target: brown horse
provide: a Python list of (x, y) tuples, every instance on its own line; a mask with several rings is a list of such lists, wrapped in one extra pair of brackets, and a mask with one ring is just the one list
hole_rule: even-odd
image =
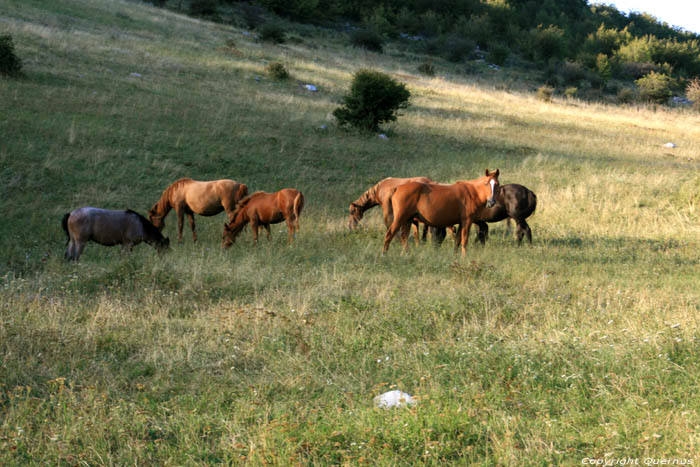
[(304, 195), (294, 188), (287, 188), (274, 193), (258, 192), (252, 194), (240, 201), (238, 207), (234, 213), (233, 218), (229, 224), (224, 224), (224, 229), (222, 237), (222, 248), (228, 248), (233, 244), (237, 236), (249, 222), (252, 227), (255, 246), (257, 243), (259, 226), (263, 226), (266, 230), (268, 239), (270, 239), (270, 225), (286, 220), (288, 228), (288, 242), (292, 242), (295, 232), (299, 230), (299, 218), (304, 205)]
[(456, 248), (461, 247), (462, 256), (466, 253), (466, 247), (471, 224), (479, 220), (481, 212), (485, 207), (492, 207), (495, 203), (495, 198), (498, 192), (498, 182), (499, 170), (490, 173), (487, 168), (484, 176), (479, 179), (470, 181), (459, 181), (451, 185), (443, 184), (429, 184), (417, 182), (412, 182), (396, 187), (390, 197), (390, 205), (393, 212), (393, 222), (386, 232), (383, 251), (387, 251), (394, 236), (400, 229), (402, 242), (406, 249), (408, 228), (412, 220), (415, 216), (422, 222), (433, 227), (446, 228), (459, 223), (459, 227), (456, 237)]
[(233, 218), (233, 214), (237, 203), (249, 193), (246, 185), (235, 181), (226, 179), (211, 181), (197, 181), (190, 178), (183, 178), (174, 182), (165, 189), (159, 201), (155, 203), (148, 213), (150, 220), (161, 232), (165, 226), (164, 219), (174, 207), (178, 218), (178, 241), (182, 242), (182, 234), (184, 217), (186, 213), (192, 231), (193, 241), (197, 241), (195, 227), (194, 214), (205, 216), (213, 216), (225, 210), (230, 222)]
[(145, 242), (153, 246), (160, 251), (169, 248), (169, 239), (162, 236), (159, 230), (152, 225), (145, 217), (131, 210), (109, 210), (90, 207), (82, 207), (64, 215), (62, 222), (62, 226), (68, 237), (68, 243), (65, 258), (69, 260), (78, 260), (87, 242), (92, 241), (107, 246), (121, 244), (123, 249), (131, 251), (134, 245)]

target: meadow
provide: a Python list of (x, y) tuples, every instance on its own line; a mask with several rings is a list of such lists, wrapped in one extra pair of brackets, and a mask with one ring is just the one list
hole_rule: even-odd
[[(0, 5), (0, 30), (12, 34), (26, 74), (22, 79), (0, 79), (0, 157), (2, 212), (0, 237), (0, 465), (189, 465), (223, 463), (237, 465), (446, 465), (580, 465), (585, 458), (700, 460), (700, 219), (700, 114), (687, 109), (644, 106), (617, 107), (574, 100), (539, 101), (528, 84), (515, 83), (503, 69), (464, 74), (458, 65), (436, 62), (436, 77), (425, 77), (415, 69), (426, 58), (392, 45), (382, 55), (348, 47), (344, 34), (308, 27), (292, 29), (287, 44), (267, 45), (233, 26), (205, 22), (126, 0), (4, 0)], [(162, 256), (143, 244), (130, 255), (90, 243), (77, 264), (63, 261), (66, 239), (59, 223), (64, 213), (84, 205), (146, 212), (169, 183), (184, 176), (202, 180), (228, 178), (246, 183), (252, 191), (296, 187), (307, 197), (300, 232), (291, 248), (282, 223), (254, 249), (249, 228), (229, 251), (220, 249), (224, 215), (196, 218), (199, 242), (194, 245), (187, 225), (178, 245), (174, 212), (165, 220), (172, 251)], [(378, 208), (368, 213), (357, 231), (347, 229), (348, 204), (386, 176), (426, 176), (445, 182), (476, 178), (486, 169), (501, 169), (500, 183), (522, 183), (538, 195), (537, 211), (529, 218), (534, 244), (520, 247), (502, 224), (495, 224), (485, 248), (470, 240), (466, 257), (455, 256), (449, 236), (442, 248), (412, 244), (405, 254), (396, 240), (387, 255), (380, 255), (384, 232)], [(384, 131), (389, 138), (338, 128), (331, 115), (360, 67), (380, 70), (405, 83), (412, 94), (410, 107)], [(418, 397), (418, 405), (396, 411), (374, 408), (373, 396), (396, 388)], [(282, 61), (292, 79), (280, 82), (265, 75), (266, 65)]]

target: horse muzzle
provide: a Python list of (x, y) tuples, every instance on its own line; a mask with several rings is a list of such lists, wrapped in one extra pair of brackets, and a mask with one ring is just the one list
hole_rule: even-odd
[(490, 199), (488, 199), (486, 205), (487, 208), (491, 208), (495, 206), (496, 205), (496, 201), (492, 198)]

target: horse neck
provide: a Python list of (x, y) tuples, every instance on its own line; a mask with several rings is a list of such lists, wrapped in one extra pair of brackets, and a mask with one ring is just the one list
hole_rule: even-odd
[(170, 201), (170, 189), (166, 189), (159, 200), (155, 206), (156, 215), (160, 217), (165, 217), (169, 213), (172, 208)]
[(376, 185), (369, 189), (359, 198), (352, 203), (354, 204), (359, 211), (363, 212), (379, 204), (376, 193)]

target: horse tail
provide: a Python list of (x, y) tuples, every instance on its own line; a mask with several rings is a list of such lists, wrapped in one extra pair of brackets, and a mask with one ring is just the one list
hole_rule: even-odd
[(385, 201), (385, 205), (381, 205), (384, 211), (384, 218), (385, 224), (388, 228), (393, 222), (394, 217), (393, 206), (393, 201), (392, 203), (393, 196), (398, 187), (398, 186), (391, 189)]
[(70, 236), (68, 228), (68, 220), (69, 218), (71, 213), (69, 212), (64, 215), (62, 219), (62, 227), (68, 238), (68, 242), (66, 243), (70, 242)]
[(537, 198), (534, 192), (533, 192), (529, 190), (528, 193), (528, 202), (530, 209), (530, 213), (529, 211), (528, 216), (533, 213), (536, 209), (537, 203)]
[(294, 200), (293, 206), (293, 210), (298, 223), (298, 218), (304, 206), (305, 199), (302, 193), (300, 192), (299, 191)]

